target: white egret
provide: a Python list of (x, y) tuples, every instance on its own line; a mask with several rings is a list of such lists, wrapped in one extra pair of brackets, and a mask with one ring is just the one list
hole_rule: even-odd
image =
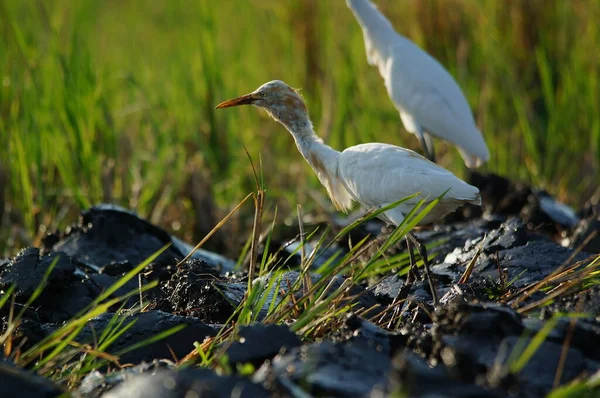
[[(216, 109), (242, 105), (253, 105), (265, 109), (270, 116), (284, 126), (292, 135), (299, 151), (313, 169), (324, 186), (337, 209), (349, 211), (355, 201), (367, 210), (386, 206), (419, 191), (419, 196), (383, 213), (380, 217), (386, 222), (398, 226), (405, 216), (422, 197), (430, 201), (447, 192), (431, 212), (424, 217), (421, 224), (425, 224), (436, 220), (465, 203), (481, 204), (479, 190), (458, 178), (449, 171), (426, 159), (413, 151), (396, 146), (380, 143), (372, 143), (357, 145), (340, 152), (325, 144), (314, 131), (306, 105), (298, 93), (282, 81), (275, 80), (264, 84), (254, 91), (246, 95), (220, 103)], [(433, 299), (437, 304), (437, 299), (423, 247), (410, 233), (410, 238), (416, 246), (424, 261), (425, 270), (431, 284)], [(407, 242), (410, 251), (410, 242), (407, 238)]]
[(471, 110), (463, 93), (450, 73), (435, 59), (407, 38), (397, 33), (388, 19), (368, 0), (347, 0), (347, 4), (362, 28), (368, 63), (378, 68), (390, 97), (398, 110), (405, 129), (418, 137), (428, 158), (435, 161), (432, 136), (448, 141), (456, 145), (468, 168), (477, 167), (489, 160), (489, 152), (484, 139), (476, 126)]

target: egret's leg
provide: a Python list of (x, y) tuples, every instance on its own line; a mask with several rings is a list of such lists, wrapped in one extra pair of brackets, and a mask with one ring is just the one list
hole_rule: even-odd
[(436, 157), (434, 145), (433, 138), (429, 133), (426, 132), (422, 135), (424, 135), (425, 142), (430, 155), (429, 158), (431, 161), (436, 162)]
[[(430, 138), (426, 138), (426, 134), (420, 126), (417, 130), (417, 134), (425, 155), (428, 159), (434, 162), (435, 162), (435, 156), (433, 152), (433, 147), (429, 148), (428, 144), (429, 143), (427, 142), (432, 140)], [(432, 146), (432, 141), (431, 144)]]
[(437, 293), (434, 281), (433, 276), (430, 270), (427, 256), (426, 247), (422, 244), (419, 241), (410, 231), (407, 236), (412, 242), (415, 246), (421, 257), (423, 259), (425, 272), (427, 277), (431, 292), (434, 304), (437, 307), (438, 301)]
[(407, 277), (407, 285), (409, 281), (411, 282), (418, 279), (420, 275), (417, 267), (415, 258), (414, 254), (413, 245), (408, 235), (405, 236), (407, 248), (409, 254), (410, 266), (409, 271)]
[(406, 236), (405, 236), (407, 248), (409, 255), (410, 263), (410, 267), (406, 277), (406, 281), (400, 289), (396, 297), (395, 302), (406, 299), (409, 293), (411, 288), (414, 281), (418, 279), (418, 271), (415, 258), (413, 249), (413, 245), (410, 239)]

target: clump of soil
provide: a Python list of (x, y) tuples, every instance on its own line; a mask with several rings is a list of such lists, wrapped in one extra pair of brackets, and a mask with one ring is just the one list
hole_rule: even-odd
[[(91, 320), (75, 339), (80, 345), (93, 347), (98, 335), (118, 318), (136, 322), (114, 340), (107, 352), (122, 352), (118, 363), (131, 365), (122, 369), (104, 368), (87, 374), (78, 392), (85, 397), (194, 396), (276, 396), (303, 395), (357, 397), (405, 391), (411, 396), (542, 396), (552, 389), (556, 376), (563, 384), (600, 370), (600, 331), (598, 289), (588, 272), (599, 247), (599, 211), (592, 205), (577, 214), (545, 193), (499, 177), (472, 173), (469, 181), (481, 189), (485, 208), (466, 207), (432, 227), (422, 228), (415, 233), (424, 244), (438, 243), (429, 252), (440, 305), (434, 306), (429, 286), (423, 278), (408, 284), (395, 270), (347, 289), (353, 308), (347, 315), (332, 317), (328, 326), (311, 337), (299, 336), (286, 325), (261, 325), (273, 300), (278, 300), (301, 276), (297, 269), (299, 254), (287, 262), (278, 291), (269, 292), (252, 325), (232, 328), (230, 338), (217, 346), (226, 355), (231, 376), (220, 376), (210, 369), (180, 369), (176, 364), (183, 358), (198, 355), (194, 345), (215, 337), (245, 298), (248, 281), (245, 272), (234, 272), (234, 262), (216, 253), (200, 251), (181, 264), (192, 247), (126, 210), (110, 205), (99, 205), (83, 212), (79, 223), (65, 232), (55, 232), (46, 238), (42, 249), (26, 248), (11, 259), (0, 260), (0, 289), (5, 291), (14, 285), (14, 306), (23, 306), (45, 279), (47, 284), (39, 297), (33, 302), (13, 332), (12, 360), (70, 319), (81, 314), (100, 294), (146, 259), (161, 251), (139, 274), (115, 291), (109, 298), (121, 297), (157, 280), (157, 286), (140, 294), (130, 295), (123, 307), (114, 305), (109, 311)], [(589, 313), (589, 317), (561, 320), (524, 367), (515, 373), (508, 372), (512, 351), (522, 349), (543, 326), (543, 320), (561, 312)], [(12, 363), (5, 362), (0, 388), (36, 388), (47, 397), (62, 392), (55, 384), (26, 372), (16, 383)], [(376, 251), (392, 230), (373, 220), (352, 232), (353, 243), (370, 234)], [(126, 349), (179, 325), (186, 325), (181, 331), (141, 348)], [(288, 257), (292, 250), (278, 247), (274, 242), (288, 243), (290, 236), (273, 236), (271, 253)], [(344, 275), (333, 275), (323, 298), (345, 282)], [(317, 267), (326, 263), (343, 244), (320, 253)], [(0, 311), (2, 331), (6, 331), (11, 318), (10, 305)], [(383, 254), (389, 256), (407, 250), (403, 241)], [(555, 288), (568, 287), (549, 304), (545, 302)], [(461, 280), (467, 264), (473, 261), (473, 270), (466, 282)], [(274, 274), (270, 273), (252, 282), (266, 286)], [(567, 270), (571, 278), (557, 280), (556, 270)], [(254, 371), (251, 379), (243, 376), (248, 363)], [(575, 284), (577, 276), (588, 277), (586, 284)], [(531, 288), (544, 279), (546, 290)], [(373, 255), (373, 250), (357, 260), (357, 264)], [(312, 273), (312, 284), (321, 277)]]

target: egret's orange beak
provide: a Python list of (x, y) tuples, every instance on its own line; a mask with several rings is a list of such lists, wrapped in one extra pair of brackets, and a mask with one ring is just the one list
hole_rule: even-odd
[(257, 98), (253, 93), (245, 95), (236, 98), (225, 101), (217, 105), (215, 109), (225, 108), (229, 107), (252, 104)]

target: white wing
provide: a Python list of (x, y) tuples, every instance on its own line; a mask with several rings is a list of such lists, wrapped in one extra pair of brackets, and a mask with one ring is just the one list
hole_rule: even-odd
[[(422, 197), (432, 200), (449, 190), (438, 206), (439, 213), (433, 212), (431, 216), (440, 216), (453, 210), (465, 202), (480, 204), (479, 190), (458, 178), (449, 171), (424, 158), (415, 152), (392, 145), (376, 143), (353, 146), (343, 151), (339, 159), (338, 168), (338, 174), (346, 189), (358, 203), (368, 209), (387, 205), (415, 193), (420, 192), (418, 197), (398, 206), (398, 211), (405, 215)], [(403, 217), (396, 217), (396, 222)]]
[[(384, 77), (388, 93), (400, 112), (404, 123), (406, 117), (402, 114), (407, 114), (426, 131), (436, 137), (446, 140), (455, 144), (465, 152), (484, 162), (489, 160), (489, 152), (482, 136), (476, 126), (468, 103), (464, 95), (451, 75), (433, 58), (406, 39), (398, 36), (398, 43), (394, 48), (392, 55), (388, 60), (388, 73)], [(413, 134), (417, 132), (415, 128), (405, 123), (405, 127)], [(464, 158), (470, 168), (474, 166), (472, 159)], [(412, 61), (406, 63), (407, 58)]]
[(348, 7), (352, 10), (362, 29), (369, 63), (378, 66), (380, 73), (384, 79), (388, 93), (398, 109), (406, 129), (415, 135), (420, 126), (434, 136), (451, 142), (457, 145), (467, 165), (473, 167), (489, 159), (489, 152), (482, 136), (475, 124), (469, 105), (455, 80), (440, 63), (409, 40), (395, 32), (391, 24), (383, 14), (368, 0), (347, 0)]

